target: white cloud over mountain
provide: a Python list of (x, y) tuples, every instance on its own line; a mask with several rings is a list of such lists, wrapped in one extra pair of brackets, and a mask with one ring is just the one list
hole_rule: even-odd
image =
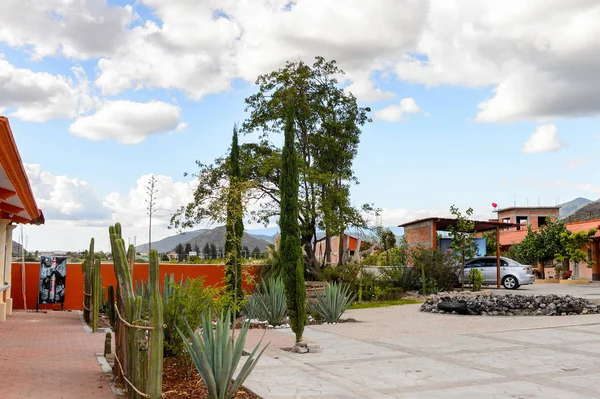
[[(126, 6), (108, 5), (106, 0), (32, 1), (5, 0), (0, 6), (0, 40), (9, 46), (28, 50), (34, 59), (60, 55), (76, 60), (93, 59), (97, 62), (96, 86), (106, 95), (116, 95), (128, 89), (160, 88), (181, 90), (193, 99), (228, 90), (235, 78), (251, 82), (259, 75), (280, 67), (287, 60), (312, 61), (315, 54), (337, 60), (346, 73), (350, 89), (363, 101), (389, 101), (396, 95), (382, 89), (374, 77), (381, 73), (394, 75), (399, 80), (431, 86), (458, 86), (490, 88), (492, 96), (479, 102), (479, 110), (473, 110), (477, 122), (492, 122), (600, 115), (600, 81), (595, 77), (600, 58), (600, 4), (592, 0), (563, 1), (559, 0), (509, 1), (482, 0), (476, 3), (463, 0), (376, 0), (368, 2), (357, 0), (259, 0), (255, 1), (219, 0), (190, 1), (184, 0), (141, 0)], [(65, 115), (73, 117), (70, 106), (64, 113), (49, 111), (36, 116), (23, 107), (14, 115), (27, 120), (40, 120)], [(60, 88), (55, 103), (68, 94), (69, 82), (61, 76), (44, 76)], [(41, 90), (50, 86), (39, 78), (31, 81), (31, 90)], [(150, 11), (153, 17), (141, 18), (142, 11)]]

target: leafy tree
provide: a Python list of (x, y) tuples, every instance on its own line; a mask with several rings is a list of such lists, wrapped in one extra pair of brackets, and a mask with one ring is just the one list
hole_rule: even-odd
[(213, 243), (211, 243), (210, 246), (210, 258), (213, 259), (217, 259), (218, 255), (218, 253), (216, 245)]
[(396, 239), (394, 233), (389, 229), (387, 229), (382, 233), (381, 242), (384, 250), (386, 254), (386, 259), (389, 266), (390, 263), (389, 250), (394, 248), (396, 244)]
[(247, 259), (248, 258), (250, 257), (250, 251), (248, 247), (247, 246), (243, 246), (242, 251), (243, 257)]
[(195, 244), (194, 247), (194, 253), (195, 251), (198, 256), (200, 255), (200, 249), (198, 244)]
[(175, 251), (177, 255), (178, 259), (178, 261), (181, 261), (185, 259), (185, 253), (186, 255), (185, 249), (182, 243), (180, 243), (175, 247)]
[(450, 247), (461, 257), (461, 287), (464, 291), (464, 286), (465, 280), (464, 271), (466, 259), (472, 258), (476, 254), (475, 229), (475, 222), (469, 219), (473, 213), (473, 208), (468, 208), (463, 215), (456, 206), (452, 205), (450, 209), (451, 214), (456, 218), (456, 226), (449, 226), (449, 234), (452, 239)]
[(228, 293), (233, 300), (234, 314), (237, 312), (237, 300), (243, 298), (242, 283), (242, 239), (244, 231), (243, 218), (242, 191), (240, 184), (242, 178), (240, 169), (239, 160), (238, 135), (236, 126), (234, 127), (230, 157), (229, 187), (228, 188), (227, 203), (226, 232), (224, 253), (225, 261), (225, 277), (226, 289)]
[(185, 254), (188, 255), (191, 251), (192, 253), (192, 247), (190, 243), (189, 242), (185, 244)]
[(487, 231), (482, 233), (482, 237), (485, 239), (486, 243), (486, 250), (485, 254), (488, 256), (492, 256), (496, 255), (497, 245), (496, 231), (495, 230), (493, 231)]
[[(585, 247), (592, 241), (593, 236), (597, 233), (597, 229), (594, 228), (587, 231), (573, 232), (567, 230), (560, 233), (560, 238), (562, 245), (559, 251), (555, 255), (555, 259), (563, 263), (563, 270), (568, 270), (570, 263), (572, 263), (577, 266), (578, 264), (587, 260), (587, 253), (581, 249)], [(593, 264), (594, 262), (588, 260), (588, 264)]]
[[(240, 146), (239, 156), (242, 176), (251, 189), (244, 192), (245, 198), (255, 200), (261, 206), (248, 214), (252, 220), (265, 223), (279, 215), (281, 195), (281, 151), (272, 144), (271, 135), (281, 133), (285, 124), (285, 98), (289, 96), (294, 106), (296, 149), (299, 156), (299, 220), (301, 228), (301, 238), (309, 273), (314, 276), (319, 275), (319, 266), (315, 256), (313, 243), (318, 227), (326, 231), (327, 239), (336, 235), (343, 235), (346, 226), (366, 227), (360, 211), (350, 205), (350, 186), (357, 182), (352, 170), (352, 164), (356, 155), (361, 132), (360, 127), (370, 120), (367, 115), (370, 109), (358, 107), (356, 98), (339, 87), (335, 77), (343, 74), (334, 61), (328, 62), (319, 56), (312, 66), (299, 62), (288, 62), (283, 68), (257, 78), (258, 93), (246, 98), (246, 106), (249, 116), (242, 126), (243, 133), (259, 132), (258, 141)], [(194, 201), (173, 214), (171, 221), (172, 227), (189, 227), (204, 220), (213, 218), (226, 201), (226, 191), (221, 184), (228, 176), (230, 157), (219, 157), (210, 165), (199, 162), (198, 187), (194, 195)], [(342, 239), (340, 253), (344, 252)]]
[(261, 252), (259, 247), (257, 246), (253, 249), (252, 253), (252, 257), (256, 259), (257, 259), (261, 257)]
[(204, 259), (206, 260), (210, 258), (211, 256), (211, 248), (209, 243), (208, 242), (204, 245), (203, 249)]
[(279, 223), (281, 236), (280, 241), (280, 263), (283, 270), (287, 305), (292, 329), (296, 336), (296, 342), (301, 342), (306, 318), (306, 291), (304, 277), (304, 267), (300, 238), (300, 228), (298, 220), (299, 207), (298, 202), (299, 181), (298, 170), (298, 161), (294, 141), (294, 123), (293, 104), (290, 99), (287, 105), (288, 110), (285, 131), (285, 139), (282, 154), (281, 189), (281, 209)]
[(161, 261), (166, 262), (170, 261), (169, 260), (169, 258), (167, 254), (165, 253), (164, 252), (161, 256)]

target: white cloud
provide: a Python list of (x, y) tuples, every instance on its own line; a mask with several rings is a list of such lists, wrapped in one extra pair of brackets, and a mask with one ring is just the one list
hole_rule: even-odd
[(121, 42), (126, 32), (126, 28), (134, 18), (131, 6), (121, 7), (107, 4), (106, 0), (1, 0), (0, 5), (0, 42), (4, 42), (13, 47), (24, 47), (31, 51), (31, 55), (35, 59), (56, 55), (60, 53), (70, 58), (83, 59), (112, 53)]
[(386, 69), (392, 59), (396, 59), (414, 47), (427, 16), (427, 3), (408, 0), (376, 0), (366, 3), (359, 0), (345, 0), (289, 2), (285, 0), (261, 0), (250, 2), (241, 2), (236, 0), (192, 2), (185, 0), (143, 0), (144, 5), (151, 7), (161, 24), (148, 21), (132, 30), (119, 50), (99, 61), (100, 74), (96, 82), (105, 94), (115, 94), (129, 88), (154, 87), (182, 89), (194, 100), (207, 94), (228, 90), (233, 79), (239, 78), (253, 82), (257, 76), (281, 67), (286, 60), (303, 60), (312, 64), (315, 55), (324, 55), (328, 59), (336, 59), (353, 80), (352, 92), (360, 98), (364, 95), (365, 101), (390, 100), (391, 94), (373, 86), (369, 78), (372, 72)]
[(63, 175), (54, 175), (51, 173), (43, 170), (39, 164), (24, 164), (37, 204), (43, 211), (47, 220), (73, 220), (86, 221), (102, 219), (109, 217), (110, 213), (102, 204), (100, 195), (85, 181)]
[(97, 101), (90, 91), (89, 83), (84, 71), (79, 67), (72, 68), (75, 79), (43, 72), (34, 72), (28, 69), (17, 68), (6, 60), (0, 55), (0, 108), (14, 109), (9, 115), (26, 121), (43, 122), (55, 118), (74, 118), (80, 113), (90, 110)]
[[(44, 213), (46, 222), (44, 226), (32, 230), (26, 227), (29, 238), (29, 248), (38, 249), (82, 249), (87, 247), (91, 237), (95, 237), (98, 249), (109, 250), (108, 226), (117, 222), (122, 224), (125, 237), (137, 237), (137, 244), (147, 242), (148, 232), (148, 217), (146, 211), (147, 185), (151, 175), (143, 175), (135, 182), (133, 187), (125, 193), (114, 192), (104, 195), (96, 191), (89, 182), (63, 175), (55, 175), (42, 169), (39, 164), (24, 164), (38, 205)], [(156, 211), (153, 217), (153, 236), (158, 239), (174, 234), (168, 227), (171, 215), (176, 209), (192, 200), (196, 182), (175, 182), (170, 176), (157, 175)]]
[(521, 152), (532, 154), (530, 153), (542, 153), (555, 152), (565, 147), (565, 144), (561, 141), (557, 135), (557, 130), (556, 126), (552, 124), (538, 126), (530, 138), (524, 145)]
[(571, 158), (566, 160), (566, 165), (567, 169), (572, 170), (578, 169), (580, 167), (586, 163), (587, 162), (583, 159), (579, 158)]
[[(232, 81), (239, 79), (253, 83), (257, 76), (281, 67), (286, 60), (312, 62), (316, 54), (337, 60), (349, 80), (347, 88), (364, 102), (389, 101), (394, 95), (378, 85), (377, 76), (390, 75), (393, 79), (430, 86), (450, 85), (491, 89), (491, 97), (480, 102), (475, 121), (502, 122), (521, 120), (545, 120), (558, 117), (576, 117), (600, 114), (600, 81), (595, 77), (600, 60), (600, 4), (593, 0), (566, 1), (562, 0), (508, 1), (482, 0), (475, 3), (463, 0), (416, 1), (412, 0), (328, 0), (258, 0), (254, 1), (222, 0), (139, 0), (126, 7), (108, 5), (106, 0), (5, 0), (0, 3), (0, 41), (14, 47), (30, 49), (35, 58), (61, 54), (74, 58), (98, 57), (96, 85), (104, 94), (114, 95), (128, 89), (158, 88), (182, 90), (195, 100), (208, 94), (230, 90)], [(151, 9), (151, 19), (144, 20), (132, 10), (142, 6)]]
[(422, 111), (416, 103), (413, 98), (403, 98), (398, 105), (392, 105), (380, 110), (375, 112), (375, 119), (383, 120), (389, 122), (397, 122), (401, 121), (406, 120), (405, 114), (414, 114), (422, 112)]
[(74, 135), (94, 140), (113, 139), (124, 144), (134, 144), (142, 142), (148, 135), (169, 132), (175, 130), (181, 131), (188, 125), (184, 122), (180, 122), (181, 109), (176, 106), (164, 102), (154, 101), (142, 103), (121, 100), (119, 101), (109, 101), (104, 104), (92, 115), (79, 117), (70, 127), (69, 131)]

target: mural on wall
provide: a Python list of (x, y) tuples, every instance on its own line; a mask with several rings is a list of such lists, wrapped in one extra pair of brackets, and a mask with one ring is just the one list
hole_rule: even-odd
[(66, 268), (67, 262), (67, 257), (55, 257), (41, 256), (38, 303), (43, 304), (64, 303), (65, 295)]

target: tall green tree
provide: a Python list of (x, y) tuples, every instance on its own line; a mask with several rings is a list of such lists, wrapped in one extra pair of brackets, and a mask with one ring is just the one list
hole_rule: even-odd
[(178, 259), (178, 261), (182, 261), (185, 257), (185, 249), (182, 243), (180, 243), (175, 247), (175, 251), (177, 255)]
[(208, 242), (204, 245), (203, 249), (203, 253), (204, 257), (205, 260), (210, 259), (211, 255), (210, 257), (211, 251), (210, 245)]
[[(321, 270), (314, 254), (317, 228), (325, 230), (328, 244), (330, 237), (343, 234), (348, 225), (365, 228), (366, 224), (359, 209), (352, 206), (350, 200), (350, 187), (358, 182), (353, 173), (352, 166), (360, 140), (361, 127), (371, 120), (368, 116), (369, 108), (362, 108), (357, 105), (356, 98), (339, 87), (336, 77), (343, 74), (334, 61), (326, 61), (318, 56), (313, 66), (300, 62), (287, 62), (284, 67), (257, 79), (258, 92), (246, 99), (246, 110), (250, 113), (241, 130), (245, 133), (258, 133), (257, 141), (240, 146), (240, 157), (241, 173), (245, 181), (252, 183), (252, 189), (244, 193), (247, 198), (255, 201), (260, 207), (247, 215), (254, 221), (266, 223), (279, 215), (281, 195), (280, 179), (282, 158), (281, 151), (272, 144), (272, 135), (279, 134), (284, 130), (286, 116), (285, 98), (290, 95), (294, 107), (296, 150), (299, 156), (299, 221), (301, 229), (301, 240), (306, 258), (307, 269), (310, 275), (317, 276)], [(230, 157), (222, 156), (212, 164), (197, 163), (200, 169), (196, 175), (199, 181), (193, 201), (173, 214), (171, 221), (172, 227), (190, 227), (212, 217), (226, 201), (226, 193), (221, 184), (228, 176)]]
[(292, 329), (296, 336), (296, 342), (301, 342), (306, 319), (306, 291), (304, 277), (304, 265), (300, 237), (298, 194), (299, 189), (298, 160), (294, 140), (294, 104), (291, 100), (287, 105), (288, 110), (285, 131), (284, 146), (282, 152), (281, 187), (281, 209), (279, 221), (280, 231), (280, 264), (283, 269), (287, 305)]
[(194, 247), (194, 253), (195, 251), (198, 256), (200, 255), (200, 248), (198, 244), (195, 244)]
[(189, 242), (185, 244), (185, 254), (187, 255), (192, 251), (192, 247), (190, 243)]
[(213, 259), (217, 259), (218, 255), (218, 251), (216, 245), (213, 243), (211, 243), (210, 246), (210, 258)]
[(587, 248), (592, 239), (598, 230), (594, 228), (587, 231), (572, 232), (568, 230), (566, 230), (560, 234), (561, 246), (559, 250), (555, 255), (555, 259), (563, 263), (563, 270), (569, 270), (571, 262), (576, 268), (579, 263), (587, 261), (590, 266), (595, 262), (587, 259), (587, 251), (582, 250)]
[(224, 252), (225, 262), (225, 278), (226, 288), (230, 296), (233, 300), (233, 305), (236, 312), (238, 300), (243, 299), (242, 282), (242, 237), (244, 232), (242, 195), (241, 180), (242, 179), (239, 161), (239, 157), (238, 136), (237, 127), (234, 127), (233, 132), (230, 160), (229, 186), (227, 192), (227, 203), (226, 232)]
[(466, 259), (472, 258), (475, 254), (477, 249), (475, 239), (475, 222), (469, 219), (473, 213), (473, 208), (468, 208), (463, 215), (456, 206), (452, 205), (450, 209), (451, 214), (456, 218), (456, 226), (449, 226), (449, 234), (452, 239), (450, 247), (461, 257), (461, 287), (464, 291), (465, 278), (464, 271)]
[(261, 257), (261, 252), (259, 247), (257, 246), (253, 249), (252, 253), (252, 257), (256, 259), (257, 259)]

